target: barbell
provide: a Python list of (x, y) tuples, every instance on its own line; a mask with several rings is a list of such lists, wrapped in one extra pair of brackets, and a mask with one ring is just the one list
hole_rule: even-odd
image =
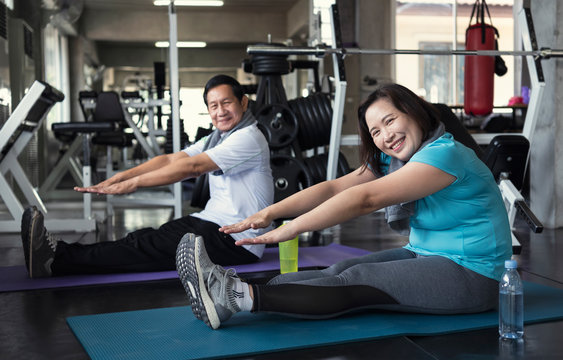
[(501, 55), (516, 56), (532, 56), (536, 58), (547, 59), (554, 57), (563, 57), (563, 50), (558, 49), (544, 48), (537, 50), (528, 51), (522, 50), (514, 51), (492, 50), (423, 50), (417, 49), (413, 50), (393, 49), (372, 49), (350, 48), (330, 48), (322, 46), (310, 47), (277, 47), (265, 45), (249, 45), (246, 52), (251, 55), (309, 55), (319, 57), (323, 57), (330, 54), (335, 54), (343, 56), (350, 55), (401, 55), (405, 54), (418, 55), (431, 55), (482, 56), (497, 56)]

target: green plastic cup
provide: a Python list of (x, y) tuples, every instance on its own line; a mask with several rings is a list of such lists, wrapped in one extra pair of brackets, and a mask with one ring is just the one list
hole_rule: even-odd
[(293, 272), (298, 272), (298, 248), (299, 244), (297, 235), (295, 238), (278, 244), (279, 248), (280, 268), (280, 272), (281, 274)]

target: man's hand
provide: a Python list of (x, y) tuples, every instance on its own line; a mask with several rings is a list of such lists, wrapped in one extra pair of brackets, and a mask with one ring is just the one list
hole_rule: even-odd
[(94, 185), (87, 187), (83, 187), (75, 186), (74, 189), (75, 191), (84, 193), (87, 192), (94, 193), (98, 193), (100, 189), (104, 188), (109, 186), (120, 182), (121, 180), (119, 179), (120, 173), (119, 173), (115, 175), (95, 185)]
[(74, 190), (80, 192), (84, 192), (109, 195), (126, 194), (134, 192), (138, 189), (134, 178), (125, 181), (113, 183), (108, 182), (109, 179), (99, 184), (88, 187), (75, 187)]

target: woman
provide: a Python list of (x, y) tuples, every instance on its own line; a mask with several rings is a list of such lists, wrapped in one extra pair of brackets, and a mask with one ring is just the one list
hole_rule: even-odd
[(433, 106), (399, 84), (388, 84), (381, 87), (371, 94), (358, 110), (359, 128), (361, 143), (360, 154), (365, 165), (345, 176), (318, 184), (270, 206), (234, 225), (225, 226), (219, 229), (227, 234), (269, 226), (274, 219), (296, 217), (292, 222), (255, 238), (239, 240), (236, 244), (277, 243), (291, 239), (303, 232), (323, 229), (356, 217), (384, 208), (390, 226), (409, 235), (409, 243), (401, 248), (382, 251), (338, 263), (326, 269), (285, 274), (275, 277), (266, 285), (247, 284), (234, 275), (234, 270), (226, 270), (212, 263), (207, 256), (201, 237), (189, 234), (184, 237), (177, 250), (177, 269), (190, 299), (194, 314), (214, 329), (238, 311), (274, 312), (307, 318), (325, 318), (360, 309), (375, 309), (438, 314), (470, 313), (490, 310), (497, 302), (498, 284), (505, 260), (511, 258), (511, 239), (509, 223), (501, 195), (490, 171), (471, 150), (457, 142), (444, 129)]

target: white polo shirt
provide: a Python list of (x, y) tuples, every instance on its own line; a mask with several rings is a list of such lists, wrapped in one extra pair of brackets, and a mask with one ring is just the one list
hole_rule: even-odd
[[(274, 197), (273, 179), (270, 166), (270, 153), (267, 141), (257, 126), (253, 124), (234, 132), (221, 143), (205, 152), (219, 167), (223, 171), (222, 175), (209, 174), (210, 198), (203, 211), (191, 215), (217, 224), (221, 226), (236, 223), (272, 204)], [(244, 232), (231, 234), (234, 239), (252, 238), (271, 230), (271, 227), (264, 229), (250, 229)], [(194, 156), (202, 152), (207, 136), (196, 143), (183, 150), (190, 156)], [(246, 249), (259, 257), (263, 254), (265, 245), (243, 245)]]

